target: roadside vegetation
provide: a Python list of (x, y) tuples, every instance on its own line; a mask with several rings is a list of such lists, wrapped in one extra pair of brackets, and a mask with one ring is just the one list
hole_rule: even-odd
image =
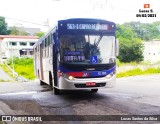
[(9, 80), (4, 80), (0, 79), (0, 83), (3, 82), (9, 82)]
[(137, 68), (123, 72), (117, 73), (117, 78), (124, 77), (132, 76), (141, 75), (155, 74), (156, 74), (160, 73), (160, 67), (156, 68), (149, 68), (145, 70), (141, 70), (140, 68)]
[(138, 62), (140, 63), (134, 62), (126, 63), (120, 62), (117, 58), (117, 78), (124, 77), (132, 76), (141, 75), (156, 74), (158, 74), (159, 73), (160, 75), (160, 62), (154, 63), (154, 64), (147, 62)]
[[(22, 76), (28, 79), (32, 79), (31, 80), (35, 78), (34, 73), (34, 71), (33, 58), (15, 58), (13, 59), (14, 63), (14, 68), (15, 72), (17, 72), (19, 76)], [(12, 59), (9, 59), (8, 64), (12, 69)]]
[[(154, 64), (152, 64), (148, 62), (142, 62), (136, 63), (138, 62), (132, 62), (128, 63), (120, 62), (117, 58), (117, 78), (124, 77), (140, 75), (155, 74), (156, 74), (160, 73), (160, 62), (158, 62)], [(34, 73), (34, 71), (33, 58), (14, 58), (14, 68), (15, 70), (18, 74), (19, 75), (24, 77), (28, 79), (33, 79), (35, 78)], [(9, 59), (8, 64), (12, 69), (12, 60), (10, 59)], [(7, 70), (6, 66), (4, 69)], [(9, 74), (12, 76), (12, 73)]]
[(132, 22), (121, 24), (117, 24), (117, 28), (116, 35), (119, 40), (119, 55), (117, 61), (117, 77), (123, 77), (139, 75), (154, 74), (160, 73), (160, 62), (155, 63), (153, 64), (149, 62), (144, 62), (143, 49), (144, 51), (144, 41), (147, 42), (151, 42), (155, 39), (160, 40), (160, 21), (159, 21), (152, 23), (148, 23)]

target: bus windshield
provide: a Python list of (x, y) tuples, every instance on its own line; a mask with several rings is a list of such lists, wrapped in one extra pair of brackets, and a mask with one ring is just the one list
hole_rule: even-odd
[(60, 43), (60, 62), (65, 63), (84, 64), (103, 64), (114, 63), (115, 61), (115, 36), (96, 35), (61, 35), (59, 39)]

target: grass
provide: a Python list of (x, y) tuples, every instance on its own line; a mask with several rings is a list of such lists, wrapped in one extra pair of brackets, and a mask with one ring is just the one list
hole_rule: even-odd
[(149, 68), (145, 70), (141, 70), (140, 68), (137, 68), (123, 72), (121, 72), (117, 74), (117, 78), (124, 77), (132, 76), (141, 75), (154, 74), (160, 73), (160, 67), (156, 68)]
[[(146, 62), (137, 63), (135, 62), (127, 63), (122, 63), (118, 60), (116, 60), (117, 64), (117, 66), (125, 66), (130, 65), (135, 67), (135, 69), (128, 70), (124, 72), (121, 72), (117, 73), (117, 78), (124, 77), (140, 75), (155, 74), (160, 73), (160, 67), (156, 68), (154, 68), (151, 66), (148, 68), (144, 70), (142, 70), (136, 66), (141, 65), (146, 66), (151, 65), (153, 64)], [(19, 75), (24, 77), (28, 79), (33, 79), (35, 78), (34, 71), (33, 58), (14, 58), (14, 68), (15, 70), (18, 74)], [(10, 72), (10, 71), (6, 66), (2, 66), (3, 70), (6, 72), (12, 77), (12, 72)], [(8, 62), (8, 63), (12, 69), (12, 63), (11, 58)], [(155, 64), (160, 64), (160, 62), (158, 62)]]
[[(15, 72), (17, 72), (19, 76), (22, 76), (28, 79), (32, 79), (31, 80), (35, 78), (34, 72), (33, 59), (34, 58), (14, 58), (14, 68)], [(12, 64), (12, 60), (11, 59), (8, 61), (8, 64), (11, 68)]]
[[(117, 59), (116, 60), (117, 65), (120, 69), (121, 68), (120, 70), (122, 72), (117, 73), (117, 78), (124, 77), (132, 76), (141, 75), (153, 74), (157, 74), (160, 73), (160, 68), (159, 64), (160, 66), (160, 61), (156, 62), (157, 63), (152, 63), (148, 61), (144, 62), (144, 61), (138, 63), (136, 62), (125, 63), (121, 62)], [(121, 70), (122, 69), (124, 68), (122, 67), (126, 67), (130, 70), (123, 71), (125, 70)], [(130, 69), (128, 68), (131, 67), (135, 69)], [(141, 68), (143, 67), (144, 69)]]
[(9, 80), (6, 80), (0, 79), (0, 83), (3, 82), (9, 82)]

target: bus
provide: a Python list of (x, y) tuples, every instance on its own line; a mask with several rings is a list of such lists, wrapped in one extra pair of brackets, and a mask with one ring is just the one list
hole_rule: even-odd
[(70, 18), (72, 19), (59, 20), (56, 25), (52, 28), (41, 38), (37, 41), (33, 47), (34, 49), (34, 66), (35, 74), (40, 81), (40, 85), (49, 84), (54, 91), (54, 94), (60, 94), (61, 90), (81, 90), (88, 89), (93, 92), (97, 92), (99, 88), (104, 88), (111, 87), (115, 86), (116, 76), (116, 57), (118, 54), (118, 41), (116, 38), (116, 26), (114, 22), (109, 21), (101, 19), (83, 18)]

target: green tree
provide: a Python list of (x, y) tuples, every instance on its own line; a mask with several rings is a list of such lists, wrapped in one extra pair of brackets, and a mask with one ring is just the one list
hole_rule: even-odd
[(141, 39), (147, 41), (158, 38), (159, 36), (160, 38), (160, 21), (156, 21), (158, 22), (151, 23), (147, 23), (133, 22), (125, 23), (121, 26), (130, 27), (133, 31), (134, 33), (135, 31), (136, 36)]
[(129, 40), (125, 38), (120, 38), (119, 41), (120, 39), (120, 44), (119, 55), (118, 57), (121, 62), (131, 62), (135, 61), (138, 62), (143, 61), (143, 47), (144, 49), (143, 42), (139, 39), (135, 38), (131, 40)]
[(7, 35), (8, 33), (7, 27), (7, 23), (5, 22), (5, 18), (1, 16), (0, 17), (0, 35)]
[(152, 23), (148, 23), (132, 22), (121, 24), (117, 24), (117, 30), (116, 35), (120, 42), (120, 44), (119, 57), (118, 57), (120, 61), (125, 62), (129, 62), (134, 61), (138, 62), (143, 60), (143, 48), (144, 48), (142, 40), (143, 41), (149, 41), (155, 39), (160, 39), (160, 21), (159, 21)]
[(116, 36), (119, 37), (130, 39), (132, 39), (136, 37), (136, 35), (132, 28), (128, 26), (121, 25), (117, 24), (117, 27)]
[(42, 37), (45, 33), (43, 32), (38, 32), (34, 35), (38, 36), (38, 38)]
[(10, 35), (14, 35), (27, 36), (30, 34), (28, 33), (21, 28), (14, 26), (12, 27), (10, 27)]

